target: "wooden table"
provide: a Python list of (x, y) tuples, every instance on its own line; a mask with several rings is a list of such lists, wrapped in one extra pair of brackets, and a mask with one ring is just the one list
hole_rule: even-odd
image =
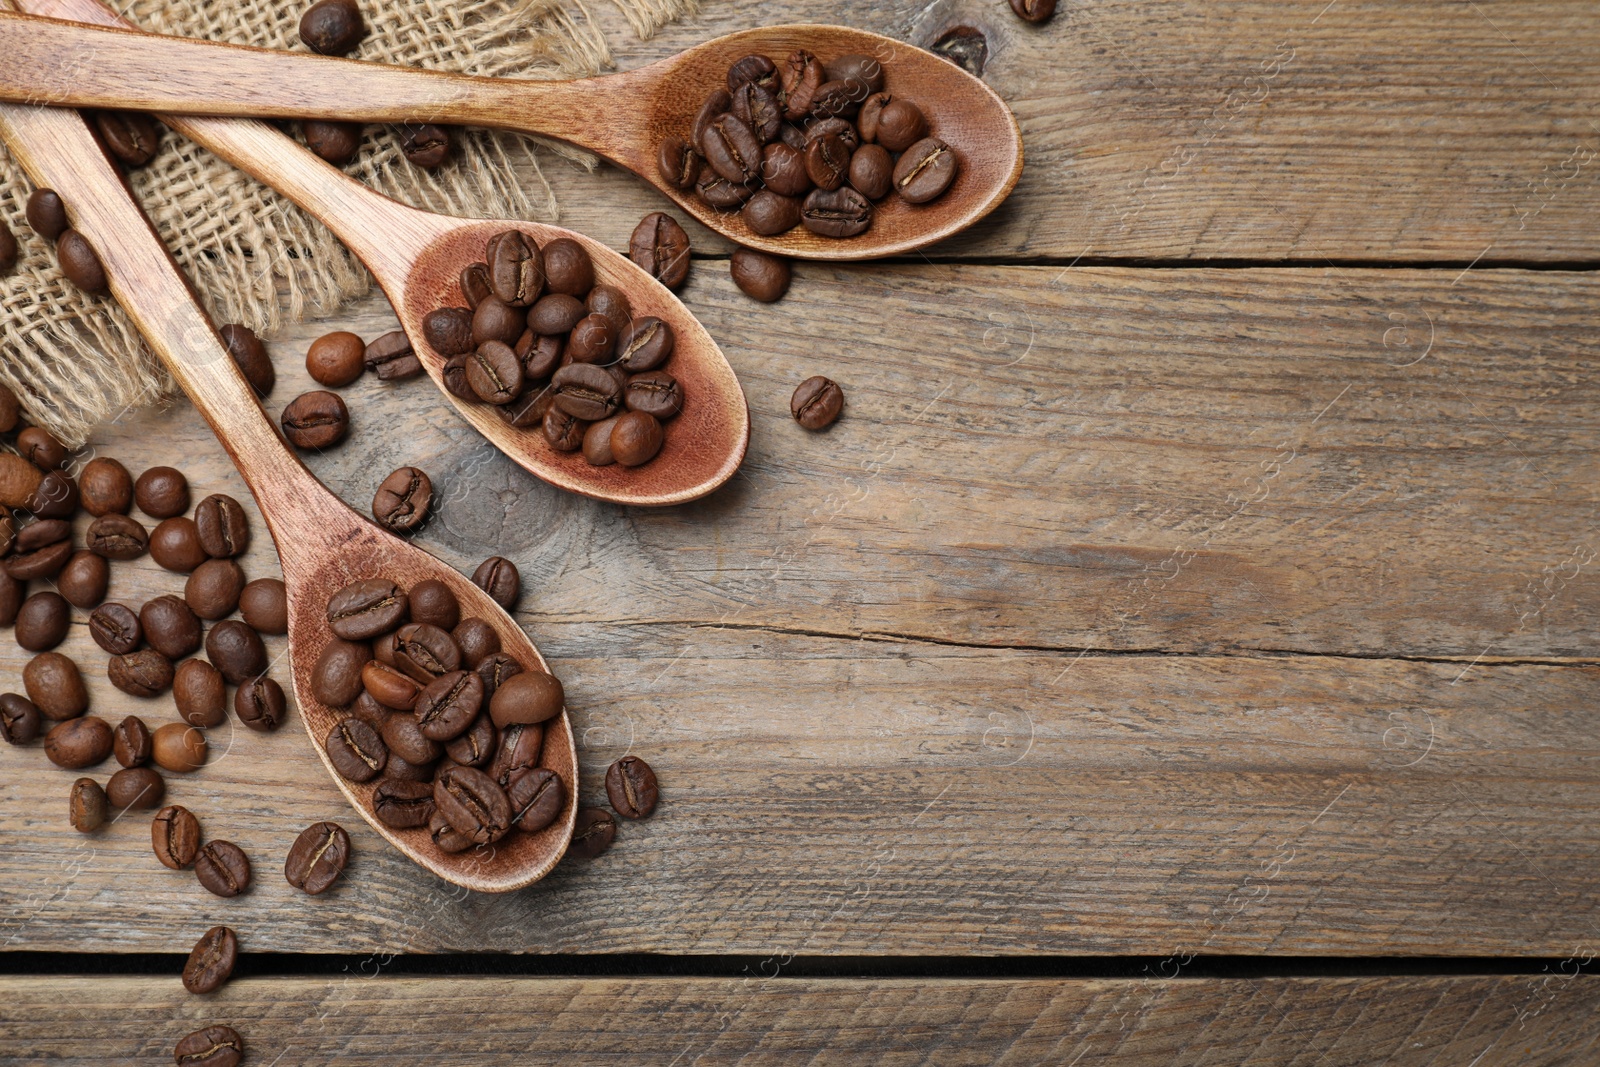
[[(1584, 971), (1598, 951), (1600, 491), (1599, 81), (1592, 5), (1554, 2), (1068, 2), (1046, 28), (1023, 26), (997, 0), (783, 0), (759, 19), (848, 22), (927, 46), (959, 24), (985, 33), (989, 79), (1020, 117), (1029, 165), (1014, 197), (985, 225), (902, 263), (799, 267), (792, 294), (773, 308), (746, 301), (728, 281), (725, 244), (701, 230), (686, 301), (724, 346), (750, 398), (754, 441), (736, 481), (699, 505), (655, 511), (617, 509), (552, 491), (492, 452), (425, 383), (353, 386), (354, 439), (309, 464), (356, 508), (402, 462), (430, 470), (445, 499), (420, 542), (459, 568), (501, 552), (523, 568), (521, 619), (567, 683), (591, 803), (606, 765), (631, 750), (659, 769), (664, 802), (606, 855), (511, 896), (463, 898), (392, 852), (347, 811), (295, 725), (272, 737), (221, 728), (210, 767), (170, 781), (170, 795), (256, 859), (256, 888), (226, 902), (153, 862), (142, 816), (82, 838), (65, 825), (66, 773), (27, 748), (0, 751), (0, 1061), (95, 1063), (166, 1057), (177, 1035), (214, 1020), (244, 1031), (254, 1063), (539, 1063), (1586, 1064), (1600, 1061), (1600, 988)], [(181, 459), (200, 493), (243, 487), (191, 409), (182, 404), (108, 424), (94, 445), (134, 468)], [(630, 176), (549, 164), (566, 222), (618, 246), (657, 197)], [(339, 889), (308, 900), (276, 875), (297, 830), (326, 817), (351, 827), (357, 858)], [(392, 329), (388, 306), (376, 296), (278, 340), (275, 409), (307, 385), (300, 356), (321, 331)], [(181, 991), (180, 957), (213, 922), (240, 930), (243, 976), (209, 999)], [(829, 434), (806, 435), (787, 416), (790, 390), (814, 372), (844, 384), (848, 413)], [(729, 3), (619, 50), (628, 68), (741, 24)], [(146, 560), (116, 567), (112, 597), (137, 602), (182, 584)], [(95, 711), (166, 721), (172, 706), (120, 696), (96, 676)], [(264, 537), (244, 562), (253, 577), (277, 568)], [(0, 667), (13, 680), (25, 656), (6, 640)], [(80, 624), (66, 650), (100, 663)]]

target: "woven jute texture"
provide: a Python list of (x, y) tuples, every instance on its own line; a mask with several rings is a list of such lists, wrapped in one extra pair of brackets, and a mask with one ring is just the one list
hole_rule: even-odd
[[(268, 338), (285, 323), (329, 315), (370, 287), (370, 277), (325, 228), (286, 200), (169, 130), (154, 161), (129, 175), (134, 193), (197, 290), (215, 323), (241, 322)], [(21, 397), (30, 418), (74, 447), (100, 422), (170, 394), (172, 383), (111, 297), (85, 297), (59, 274), (52, 245), (30, 232), (23, 209), (32, 187), (18, 164), (0, 147), (0, 217), (23, 246), (17, 269), (0, 279), (0, 379)], [(493, 76), (563, 78), (593, 74), (610, 64), (610, 51), (585, 0), (360, 0), (368, 32), (354, 58)], [(406, 161), (396, 127), (369, 126), (359, 157), (344, 170), (364, 183), (405, 203), (456, 215), (557, 221), (557, 204), (539, 169), (536, 145), (593, 166), (592, 158), (567, 146), (494, 131), (456, 130), (454, 159), (434, 173)], [(298, 38), (298, 21), (311, 0), (132, 0), (124, 15), (143, 28), (165, 33), (305, 51)], [(640, 37), (689, 12), (696, 0), (612, 0)]]

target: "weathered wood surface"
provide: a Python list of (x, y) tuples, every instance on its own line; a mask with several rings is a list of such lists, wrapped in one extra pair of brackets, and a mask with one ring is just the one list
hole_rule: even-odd
[[(9, 949), (186, 951), (197, 926), (228, 921), (260, 950), (417, 952), (482, 950), (910, 954), (1114, 953), (1569, 954), (1594, 939), (1597, 832), (1594, 486), (1593, 278), (1552, 272), (1178, 271), (804, 267), (787, 302), (767, 309), (740, 298), (720, 269), (699, 268), (685, 296), (726, 349), (752, 401), (754, 444), (741, 476), (706, 502), (668, 510), (622, 510), (550, 491), (486, 448), (426, 384), (353, 386), (354, 438), (311, 464), (342, 497), (362, 507), (388, 469), (412, 462), (433, 473), (444, 503), (420, 541), (461, 569), (501, 551), (524, 569), (523, 621), (567, 684), (591, 803), (607, 763), (631, 749), (658, 767), (665, 800), (650, 822), (626, 825), (612, 854), (510, 897), (458, 899), (360, 829), (292, 726), (275, 737), (219, 730), (220, 759), (170, 792), (256, 859), (259, 881), (249, 896), (222, 902), (153, 862), (142, 817), (82, 839), (65, 826), (66, 773), (34, 749), (0, 751), (0, 880), (8, 900), (0, 940)], [(100, 444), (135, 467), (183, 456), (199, 491), (243, 491), (193, 413), (184, 405), (107, 426)], [(316, 901), (297, 895), (277, 873), (296, 832), (329, 816), (351, 825), (358, 855), (345, 886)], [(820, 371), (845, 384), (847, 416), (827, 435), (804, 435), (786, 416), (792, 385)], [(182, 585), (146, 561), (116, 567), (113, 595), (137, 601)], [(298, 357), (324, 323), (273, 347), (281, 375), (274, 411), (307, 384)], [(167, 719), (171, 704), (122, 697), (96, 677), (96, 711)], [(379, 300), (341, 322), (371, 336), (393, 322)], [(24, 657), (0, 640), (0, 672), (13, 681)], [(97, 672), (102, 659), (80, 632), (69, 647)], [(245, 569), (271, 572), (259, 543)]]
[[(1009, 102), (1022, 127), (1027, 160), (1022, 182), (1007, 205), (968, 233), (926, 251), (929, 257), (1123, 257), (1333, 260), (1573, 261), (1599, 259), (1600, 239), (1590, 222), (1600, 205), (1600, 136), (1590, 118), (1600, 100), (1592, 7), (1577, 1), (1476, 0), (1444, 3), (1367, 0), (1195, 0), (1157, 4), (1104, 0), (1064, 2), (1053, 22), (1037, 29), (1018, 22), (1001, 0), (787, 0), (780, 6), (714, 4), (644, 43), (632, 40), (608, 5), (596, 6), (610, 26), (619, 65), (628, 69), (751, 23), (842, 22), (925, 47), (960, 24), (984, 30), (991, 54), (984, 78)], [(638, 217), (671, 204), (637, 179), (607, 167), (596, 180), (552, 159), (544, 169), (561, 200), (563, 223), (621, 248)], [(696, 226), (697, 249), (724, 249), (721, 239)]]
[(1561, 972), (1515, 977), (1210, 980), (833, 980), (800, 978), (448, 979), (377, 977), (381, 963), (369, 972), (327, 979), (240, 979), (207, 998), (186, 995), (176, 978), (7, 979), (0, 982), (0, 1061), (76, 1065), (165, 1060), (179, 1036), (207, 1024), (226, 1023), (242, 1033), (250, 1063), (372, 1062), (393, 1065), (624, 1063), (760, 1064), (1013, 1065), (1046, 1063), (1135, 1067), (1218, 1064), (1425, 1067), (1436, 1064), (1521, 1067), (1590, 1063), (1600, 1038), (1600, 981)]

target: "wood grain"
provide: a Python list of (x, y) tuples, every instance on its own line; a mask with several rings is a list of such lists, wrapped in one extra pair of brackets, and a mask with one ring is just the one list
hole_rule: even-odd
[[(235, 734), (213, 766), (170, 786), (212, 832), (243, 844), (262, 874), (250, 896), (221, 902), (153, 862), (143, 825), (80, 839), (65, 830), (66, 774), (29, 749), (0, 751), (0, 882), (18, 902), (0, 937), (14, 948), (183, 951), (189, 923), (230, 922), (262, 949), (312, 951), (480, 950), (914, 954), (1105, 953), (1567, 954), (1600, 936), (1589, 880), (1596, 854), (1594, 494), (1591, 278), (1552, 273), (1404, 271), (1180, 271), (802, 267), (792, 296), (772, 309), (745, 302), (720, 272), (697, 268), (685, 297), (726, 347), (750, 394), (755, 435), (744, 475), (707, 501), (671, 510), (622, 509), (555, 493), (486, 448), (425, 384), (351, 386), (354, 437), (311, 467), (358, 508), (392, 467), (415, 462), (434, 475), (443, 503), (420, 541), (462, 570), (501, 550), (524, 569), (523, 622), (567, 684), (589, 803), (606, 764), (631, 749), (657, 766), (665, 799), (655, 818), (624, 827), (614, 852), (510, 898), (460, 900), (358, 829), (350, 881), (325, 899), (306, 901), (275, 875), (296, 832), (345, 810), (296, 737)], [(183, 454), (199, 491), (230, 491), (234, 478), (188, 408), (108, 426), (100, 443), (134, 467)], [(844, 382), (850, 406), (831, 433), (806, 436), (786, 416), (789, 389), (819, 370)], [(112, 595), (137, 600), (181, 585), (145, 561), (116, 567)], [(274, 407), (302, 388), (309, 326), (272, 348), (282, 376)], [(137, 702), (96, 684), (99, 713), (170, 717), (165, 701)], [(341, 323), (371, 337), (394, 321), (375, 300)], [(0, 671), (13, 679), (23, 656), (0, 641)], [(271, 568), (259, 546), (244, 564), (251, 577)]]
[(241, 1031), (250, 1063), (373, 1062), (396, 1065), (624, 1063), (773, 1064), (1011, 1065), (1045, 1063), (1147, 1067), (1218, 1064), (1423, 1067), (1434, 1064), (1518, 1067), (1587, 1063), (1600, 1039), (1600, 981), (1556, 974), (1510, 977), (1214, 980), (844, 980), (748, 977), (743, 979), (440, 979), (358, 976), (239, 980), (210, 997), (186, 996), (176, 978), (0, 980), (8, 1010), (0, 1019), (0, 1060), (75, 1065), (157, 1060), (187, 1031), (221, 1021)]

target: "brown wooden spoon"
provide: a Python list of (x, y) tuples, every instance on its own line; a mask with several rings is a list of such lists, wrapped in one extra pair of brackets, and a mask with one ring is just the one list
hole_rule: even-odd
[[(325, 224), (367, 266), (387, 296), (428, 374), (467, 420), (507, 456), (541, 479), (581, 495), (626, 505), (665, 506), (707, 496), (734, 475), (746, 454), (750, 433), (748, 407), (736, 375), (710, 334), (675, 296), (634, 263), (599, 242), (558, 227), (493, 220), (464, 220), (418, 210), (390, 199), (353, 180), (266, 124), (246, 120), (198, 119), (162, 115), (161, 121), (284, 195)], [(685, 398), (682, 413), (668, 422), (661, 453), (641, 467), (591, 466), (579, 452), (558, 452), (548, 444), (538, 426), (520, 430), (505, 421), (494, 406), (464, 401), (443, 387), (444, 358), (427, 345), (421, 323), (431, 310), (464, 304), (458, 280), (463, 267), (482, 259), (489, 237), (514, 227), (533, 237), (541, 246), (561, 236), (581, 243), (594, 261), (597, 281), (616, 286), (628, 294), (635, 317), (655, 316), (672, 325), (677, 341), (666, 369), (680, 382)], [(85, 22), (126, 25), (95, 0), (28, 0), (30, 5)], [(29, 24), (87, 32), (86, 27), (34, 18)], [(161, 41), (148, 35), (120, 33), (117, 40)]]
[[(986, 84), (941, 57), (884, 36), (834, 25), (789, 25), (739, 31), (633, 71), (570, 82), (493, 79), (167, 37), (150, 37), (57, 24), (11, 15), (0, 19), (0, 98), (36, 103), (191, 114), (488, 126), (553, 137), (590, 149), (651, 183), (710, 228), (745, 246), (811, 260), (859, 260), (902, 253), (929, 245), (974, 224), (998, 206), (1015, 186), (1024, 163), (1020, 132), (1008, 107)], [(885, 67), (888, 90), (917, 104), (926, 114), (933, 132), (957, 151), (962, 167), (952, 187), (931, 203), (913, 206), (893, 194), (881, 202), (871, 228), (853, 239), (829, 239), (799, 227), (772, 238), (750, 231), (739, 214), (717, 212), (693, 193), (672, 188), (657, 172), (657, 151), (667, 136), (687, 137), (705, 96), (724, 85), (729, 65), (752, 53), (779, 61), (802, 48), (825, 60), (847, 55), (871, 55)], [(80, 1), (29, 0), (18, 5), (29, 11), (90, 22), (77, 13)], [(62, 62), (70, 56), (92, 56), (91, 63)]]
[(72, 225), (98, 251), (113, 293), (214, 430), (254, 494), (277, 545), (287, 590), (293, 686), (308, 738), (343, 793), (377, 832), (417, 863), (450, 882), (478, 891), (499, 892), (523, 887), (547, 875), (565, 853), (574, 827), (579, 780), (573, 732), (566, 712), (547, 722), (542, 764), (560, 776), (566, 790), (566, 806), (557, 821), (537, 834), (514, 832), (492, 846), (448, 855), (433, 845), (426, 828), (396, 831), (377, 819), (373, 811), (374, 783), (354, 784), (336, 773), (321, 742), (343, 715), (315, 701), (310, 688), (311, 667), (331, 639), (325, 608), (331, 595), (354, 580), (385, 576), (407, 589), (428, 578), (444, 581), (458, 597), (464, 616), (481, 616), (496, 628), (505, 651), (527, 666), (546, 667), (540, 654), (517, 624), (479, 588), (451, 567), (361, 518), (318, 482), (281, 440), (192, 294), (187, 283), (80, 117), (71, 111), (0, 104), (0, 136), (37, 185), (55, 189), (64, 199)]

